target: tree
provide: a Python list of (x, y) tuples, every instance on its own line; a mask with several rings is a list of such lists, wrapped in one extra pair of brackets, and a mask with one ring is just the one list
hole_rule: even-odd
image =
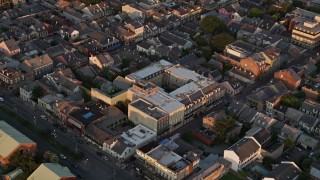
[(28, 175), (30, 175), (39, 165), (35, 163), (34, 159), (30, 154), (24, 153), (21, 151), (17, 151), (10, 157), (8, 166), (15, 167), (20, 167), (23, 171), (25, 173)]
[(46, 151), (43, 156), (44, 161), (46, 162), (53, 163), (57, 163), (59, 159), (58, 155), (50, 151)]
[(102, 1), (100, 0), (80, 0), (81, 2), (86, 4), (87, 5), (97, 4), (98, 3)]
[(256, 8), (251, 8), (250, 11), (249, 11), (247, 16), (251, 18), (263, 18), (265, 14), (263, 10)]
[(288, 94), (284, 95), (281, 99), (281, 103), (283, 103), (283, 104), (296, 109), (299, 109), (301, 105), (301, 103), (296, 97), (291, 94)]
[(267, 156), (263, 158), (263, 160), (262, 164), (269, 169), (272, 169), (272, 165), (276, 162), (275, 161), (273, 158), (269, 157), (268, 158)]
[(190, 143), (194, 140), (194, 138), (192, 134), (192, 131), (188, 131), (184, 133), (181, 135), (181, 137), (182, 139)]
[(222, 33), (218, 34), (214, 36), (213, 35), (211, 46), (212, 51), (217, 51), (215, 52), (221, 53), (223, 52), (226, 46), (227, 45), (235, 41), (234, 37), (231, 35), (227, 33)]
[(37, 86), (32, 90), (32, 95), (31, 99), (34, 101), (37, 101), (40, 96), (41, 98), (44, 94), (44, 90), (41, 88), (43, 87)]
[(104, 67), (101, 72), (100, 75), (102, 77), (110, 81), (112, 81), (117, 77), (112, 73), (111, 73), (109, 69), (105, 67)]
[(207, 43), (204, 37), (200, 35), (197, 36), (192, 39), (197, 43), (198, 46), (206, 46), (207, 44)]
[(80, 89), (81, 94), (84, 99), (85, 102), (87, 102), (91, 100), (91, 95), (89, 91), (82, 87)]
[(200, 28), (204, 31), (210, 33), (220, 33), (224, 31), (225, 30), (225, 26), (223, 22), (224, 21), (222, 21), (216, 17), (214, 16), (205, 16), (207, 17), (203, 18), (200, 24)]
[(59, 45), (59, 42), (56, 40), (54, 40), (50, 42), (50, 45), (53, 46)]
[(217, 137), (219, 141), (224, 141), (227, 130), (233, 125), (235, 121), (233, 117), (231, 116), (229, 116), (225, 119), (221, 120), (217, 120), (214, 125), (212, 129), (215, 134)]
[(211, 58), (212, 54), (211, 48), (208, 46), (202, 48), (202, 53), (201, 54), (205, 59), (209, 60)]
[(294, 147), (294, 142), (292, 138), (288, 138), (284, 140), (284, 149), (290, 149)]
[(294, 95), (298, 98), (305, 99), (305, 92), (299, 91)]
[(128, 67), (131, 63), (132, 60), (131, 59), (123, 58), (121, 59), (122, 61), (120, 68), (122, 69)]
[(314, 12), (319, 14), (320, 12), (320, 8), (318, 8), (320, 7), (310, 6), (306, 9), (312, 12)]

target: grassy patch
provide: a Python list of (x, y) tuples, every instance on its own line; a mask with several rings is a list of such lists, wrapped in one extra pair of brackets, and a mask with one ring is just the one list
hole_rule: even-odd
[(0, 106), (0, 111), (6, 114), (10, 117), (12, 117), (12, 118), (23, 126), (37, 136), (42, 139), (50, 145), (54, 147), (65, 154), (76, 160), (80, 160), (83, 158), (83, 154), (81, 153), (78, 154), (72, 151), (66, 146), (57, 141), (53, 138), (50, 136), (44, 136), (45, 132), (33, 125), (22, 117), (20, 116), (10, 109), (6, 107), (2, 106)]
[(231, 172), (228, 173), (221, 178), (221, 180), (232, 180), (241, 179), (245, 179), (241, 177), (240, 177), (237, 175), (233, 173), (229, 173)]

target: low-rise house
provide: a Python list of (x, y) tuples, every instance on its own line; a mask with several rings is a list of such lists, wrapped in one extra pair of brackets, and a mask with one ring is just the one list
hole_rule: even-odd
[(320, 104), (318, 102), (308, 99), (306, 99), (302, 104), (300, 108), (301, 111), (305, 113), (313, 116), (317, 118), (320, 116)]
[(6, 66), (8, 67), (4, 67), (0, 72), (0, 85), (5, 89), (10, 91), (15, 90), (20, 87), (30, 82), (33, 78), (33, 77), (31, 73), (27, 73), (22, 71), (17, 68)]
[(233, 115), (234, 116), (239, 117), (239, 116), (248, 106), (245, 104), (238, 101), (233, 100), (229, 105), (227, 109), (229, 114)]
[(261, 149), (261, 145), (252, 137), (244, 137), (244, 138), (240, 140), (226, 150), (224, 150), (224, 158), (232, 163), (231, 169), (235, 171), (239, 171), (240, 170), (249, 164), (256, 159), (260, 157)]
[(318, 148), (319, 146), (319, 140), (316, 139), (304, 133), (302, 134), (301, 134), (299, 138), (297, 140), (296, 144), (304, 148), (305, 149), (310, 150), (314, 150)]
[(300, 127), (310, 133), (314, 132), (317, 124), (318, 124), (319, 120), (320, 119), (315, 118), (315, 117), (308, 114), (304, 114), (301, 118), (298, 124)]
[(98, 31), (95, 31), (88, 33), (87, 36), (96, 43), (97, 43), (99, 51), (100, 50), (108, 50), (108, 51), (116, 49), (120, 47), (120, 43), (118, 39), (114, 37), (104, 33)]
[(224, 55), (233, 59), (239, 60), (243, 58), (245, 58), (251, 55), (259, 50), (260, 48), (256, 46), (249, 43), (245, 42), (241, 40), (238, 40), (234, 42), (227, 45), (224, 51)]
[(80, 37), (80, 35), (79, 31), (75, 29), (72, 27), (67, 26), (63, 26), (59, 29), (58, 33), (62, 36), (61, 37), (65, 39), (75, 40), (75, 39)]
[(37, 144), (26, 136), (20, 132), (4, 121), (0, 121), (0, 150), (0, 162), (3, 166), (9, 163), (10, 158), (14, 153), (18, 152), (27, 153), (31, 155), (35, 153), (37, 146)]
[(85, 22), (86, 20), (90, 19), (90, 16), (87, 15), (79, 12), (75, 10), (70, 8), (71, 7), (66, 7), (63, 11), (62, 15), (67, 19), (74, 22), (79, 23)]
[(300, 120), (304, 114), (302, 111), (289, 107), (286, 112), (285, 115), (284, 119), (289, 122), (290, 125), (296, 126), (298, 125)]
[(239, 117), (239, 121), (244, 123), (248, 123), (252, 124), (254, 121), (254, 117), (259, 113), (256, 109), (252, 108), (251, 108), (248, 106), (246, 106), (242, 112), (243, 113), (240, 113)]
[(6, 55), (11, 57), (12, 56), (17, 54), (21, 51), (19, 46), (17, 42), (13, 39), (9, 39), (11, 40), (2, 41), (0, 44), (0, 50), (4, 52)]
[(310, 166), (310, 178), (311, 180), (315, 180), (320, 179), (320, 166), (319, 162), (313, 162)]
[(29, 60), (24, 60), (22, 63), (20, 68), (25, 71), (28, 72), (32, 72), (35, 79), (39, 79), (40, 78), (44, 75), (51, 73), (53, 70), (53, 61), (48, 54), (44, 54), (44, 55), (39, 56)]
[(103, 148), (107, 153), (121, 161), (127, 160), (129, 158), (136, 153), (136, 149), (137, 149), (143, 146), (156, 139), (157, 135), (156, 132), (153, 131), (142, 125), (137, 125), (137, 126), (127, 131), (122, 133), (121, 135), (111, 139), (105, 142)]
[(266, 115), (266, 114), (260, 112), (256, 114), (253, 119), (253, 126), (259, 126), (267, 129), (271, 127), (271, 126), (277, 122), (277, 120)]
[(37, 81), (33, 81), (31, 82), (21, 87), (20, 87), (19, 91), (20, 97), (23, 101), (32, 102), (31, 97), (32, 99), (32, 93), (33, 89), (34, 89), (39, 86), (39, 82)]
[(241, 68), (235, 67), (233, 67), (229, 72), (228, 70), (228, 74), (229, 76), (234, 78), (244, 83), (250, 84), (254, 84), (255, 82), (255, 75), (251, 73), (251, 72)]
[(223, 111), (219, 111), (221, 112), (213, 112), (203, 118), (203, 122), (202, 125), (206, 128), (211, 129), (216, 126), (217, 125), (215, 125), (217, 121), (222, 121), (228, 118), (227, 117), (227, 116), (225, 112)]
[(189, 180), (201, 180), (218, 179), (220, 178), (229, 171), (231, 165), (230, 163), (226, 163), (227, 161), (217, 155), (211, 154), (210, 155), (206, 157), (207, 158), (201, 160), (198, 167), (200, 170), (196, 172), (186, 179)]
[(265, 109), (268, 111), (266, 112), (271, 112), (271, 111), (275, 105), (277, 105), (280, 101), (282, 96), (289, 92), (288, 91), (285, 85), (281, 82), (277, 82), (277, 83), (264, 87), (261, 89), (247, 96), (247, 101), (251, 106), (255, 106), (256, 108), (260, 110)]
[(56, 163), (43, 163), (26, 179), (29, 180), (33, 180), (48, 179), (75, 180), (78, 178), (73, 174), (70, 171), (67, 166), (61, 166), (60, 164)]
[(42, 110), (43, 109), (45, 111), (53, 112), (52, 104), (53, 104), (59, 99), (61, 99), (57, 96), (52, 94), (48, 94), (40, 98), (38, 98), (38, 104)]
[(236, 81), (232, 81), (231, 80), (227, 81), (220, 83), (221, 86), (225, 88), (227, 94), (232, 95), (230, 96), (234, 96), (240, 93), (244, 87), (242, 84)]
[(290, 69), (281, 70), (274, 73), (274, 79), (277, 80), (281, 81), (288, 89), (293, 90), (297, 88), (300, 84), (301, 82), (301, 78), (294, 70), (290, 68)]
[(281, 164), (280, 164), (267, 175), (262, 179), (265, 180), (271, 180), (290, 179), (295, 180), (293, 179), (298, 179), (299, 176), (302, 171), (294, 162), (288, 161), (282, 161)]
[(299, 130), (286, 124), (285, 123), (283, 127), (280, 131), (278, 135), (278, 140), (279, 142), (283, 142), (287, 139), (290, 139), (295, 142), (302, 133), (303, 132)]
[(143, 168), (146, 168), (163, 178), (175, 180), (181, 180), (192, 174), (196, 169), (199, 165), (200, 159), (200, 155), (191, 148), (191, 150), (178, 142), (180, 139), (176, 137), (171, 137), (171, 139), (165, 139), (159, 142), (154, 142), (144, 146), (136, 150), (136, 156), (141, 163)]
[(89, 57), (89, 64), (92, 65), (96, 65), (101, 69), (115, 65), (114, 64), (114, 60), (112, 56), (107, 52), (106, 53), (98, 54), (99, 55)]

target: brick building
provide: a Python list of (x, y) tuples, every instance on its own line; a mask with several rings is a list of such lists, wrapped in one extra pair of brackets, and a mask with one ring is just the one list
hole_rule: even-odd
[(281, 81), (288, 89), (293, 90), (297, 88), (300, 84), (301, 82), (301, 78), (294, 70), (290, 68), (290, 69), (281, 70), (274, 73), (274, 79), (277, 80)]

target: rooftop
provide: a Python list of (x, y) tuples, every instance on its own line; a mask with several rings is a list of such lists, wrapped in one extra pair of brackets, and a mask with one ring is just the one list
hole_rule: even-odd
[(234, 151), (239, 157), (240, 161), (242, 161), (249, 157), (252, 154), (257, 151), (258, 151), (261, 146), (260, 145), (254, 138), (250, 137), (246, 137), (240, 140), (236, 143), (227, 149)]
[(66, 167), (56, 163), (42, 163), (28, 178), (28, 180), (37, 180), (48, 179), (55, 180), (73, 177), (75, 178), (75, 175), (70, 172), (70, 170)]
[(164, 111), (157, 107), (155, 107), (150, 103), (149, 103), (142, 99), (138, 99), (130, 104), (132, 106), (147, 114), (155, 119), (160, 119), (168, 115), (167, 112)]
[(134, 81), (138, 81), (144, 79), (149, 76), (153, 74), (168, 68), (174, 65), (169, 62), (164, 60), (161, 60), (148, 66), (135, 72), (131, 74), (126, 76), (126, 78), (131, 80)]
[(145, 143), (151, 139), (155, 138), (156, 136), (156, 132), (155, 132), (140, 124), (124, 133), (121, 136), (124, 140), (136, 145), (137, 146), (141, 145)]
[(9, 155), (19, 147), (19, 145), (24, 144), (36, 144), (36, 143), (20, 132), (18, 131), (14, 128), (4, 121), (0, 121), (0, 156), (4, 158), (8, 157)]

